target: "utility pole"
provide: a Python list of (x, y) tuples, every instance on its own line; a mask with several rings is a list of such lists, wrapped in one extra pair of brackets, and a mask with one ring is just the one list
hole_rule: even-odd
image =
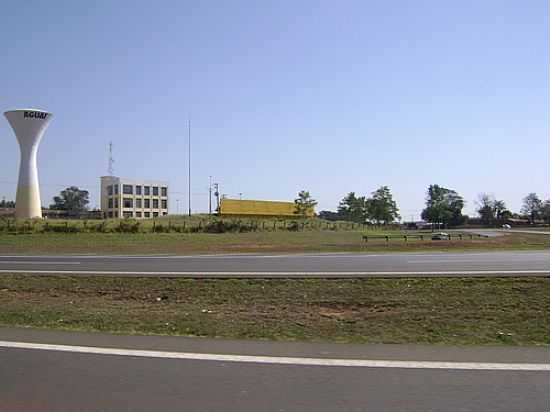
[(216, 210), (219, 215), (220, 209), (220, 200), (219, 185), (218, 183), (214, 183), (214, 190), (215, 190), (214, 194), (216, 198), (217, 205), (217, 209)]
[(189, 116), (188, 123), (188, 211), (190, 217), (191, 215), (191, 120)]
[(209, 176), (209, 215), (213, 214), (212, 213), (212, 176)]

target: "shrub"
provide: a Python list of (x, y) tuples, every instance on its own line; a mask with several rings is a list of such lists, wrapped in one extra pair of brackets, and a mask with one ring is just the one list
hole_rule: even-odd
[(140, 225), (138, 221), (131, 219), (126, 219), (124, 220), (120, 220), (118, 227), (115, 228), (115, 231), (119, 233), (138, 233), (139, 231)]

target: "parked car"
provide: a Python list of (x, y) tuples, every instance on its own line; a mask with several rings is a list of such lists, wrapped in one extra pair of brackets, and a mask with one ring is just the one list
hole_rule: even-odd
[(502, 229), (508, 230), (511, 229), (511, 225), (507, 224), (503, 224), (502, 227)]
[(449, 234), (444, 232), (439, 232), (441, 233), (436, 233), (432, 234), (432, 240), (449, 240)]

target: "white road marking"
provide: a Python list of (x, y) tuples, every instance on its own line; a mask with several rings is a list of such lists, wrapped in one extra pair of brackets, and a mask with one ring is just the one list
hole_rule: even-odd
[(133, 271), (112, 271), (90, 270), (42, 270), (0, 269), (0, 273), (50, 274), (65, 274), (69, 275), (73, 274), (94, 275), (124, 275), (147, 276), (223, 276), (245, 277), (262, 276), (271, 276), (275, 277), (294, 276), (322, 277), (365, 276), (412, 276), (417, 275), (428, 276), (441, 275), (441, 276), (470, 275), (550, 275), (550, 268), (547, 270), (486, 270), (442, 271), (353, 271), (344, 272), (344, 271), (320, 272), (296, 271), (295, 272), (283, 271), (280, 272), (276, 271), (249, 272), (243, 271)]
[(80, 262), (75, 262), (57, 261), (59, 262), (53, 261), (0, 261), (0, 264), (19, 264), (40, 265), (79, 265), (82, 263)]
[(525, 371), (537, 371), (550, 372), (550, 364), (542, 363), (498, 363), (476, 362), (430, 361), (367, 360), (357, 359), (339, 359), (319, 358), (264, 356), (218, 354), (162, 351), (127, 349), (48, 344), (6, 341), (0, 341), (0, 347), (16, 349), (22, 349), (56, 351), (87, 354), (154, 358), (171, 359), (250, 363), (308, 366), (364, 367), (373, 368), (436, 369), (459, 370)]
[(479, 263), (479, 260), (457, 259), (438, 259), (428, 260), (424, 259), (426, 260), (409, 260), (408, 259), (407, 264), (417, 264), (436, 263)]
[[(406, 264), (421, 264), (442, 263), (470, 263), (481, 264), (486, 263), (482, 260), (466, 259), (425, 259), (421, 260), (408, 260)], [(550, 261), (550, 256), (537, 256), (528, 258), (530, 263), (535, 262), (541, 262)], [(506, 264), (510, 262), (506, 261), (502, 261), (500, 262), (489, 262), (492, 263), (497, 263)]]
[(550, 256), (548, 251), (495, 251), (491, 252), (461, 253), (462, 252), (446, 253), (442, 252), (430, 253), (399, 252), (376, 254), (358, 252), (354, 253), (345, 252), (325, 253), (275, 254), (241, 254), (237, 253), (227, 254), (209, 254), (187, 255), (163, 254), (139, 255), (106, 255), (86, 254), (52, 255), (0, 255), (0, 259), (10, 258), (22, 258), (56, 259), (67, 258), (72, 259), (76, 258), (89, 259), (160, 259), (168, 258), (171, 259), (240, 258), (256, 259), (269, 258), (331, 258), (335, 257), (344, 258), (396, 258), (419, 257), (427, 258), (431, 257), (443, 259), (446, 258), (454, 258), (461, 259), (465, 257), (475, 256), (490, 257), (504, 255), (510, 257), (536, 257), (545, 258)]

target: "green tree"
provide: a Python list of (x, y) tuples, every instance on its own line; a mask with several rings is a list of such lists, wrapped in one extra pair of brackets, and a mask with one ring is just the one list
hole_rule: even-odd
[(325, 210), (321, 211), (320, 211), (317, 216), (321, 219), (331, 221), (336, 221), (341, 219), (341, 217), (339, 213), (337, 212)]
[(486, 193), (483, 193), (479, 195), (477, 203), (478, 207), (477, 211), (484, 225), (494, 225), (498, 223), (502, 223), (505, 219), (511, 217), (511, 212), (507, 210), (506, 206), (504, 201), (500, 200), (496, 200), (493, 196)]
[(494, 208), (494, 199), (491, 195), (484, 193), (479, 195), (477, 203), (478, 207), (477, 211), (480, 217), (482, 224), (488, 226), (493, 225), (495, 221)]
[(508, 210), (506, 206), (504, 201), (500, 200), (495, 200), (493, 205), (494, 209), (495, 215), (496, 220), (501, 223), (505, 220), (510, 218), (512, 215), (511, 211)]
[(4, 199), (3, 198), (0, 202), (0, 208), (15, 208), (15, 202), (13, 201), (7, 201)]
[(455, 191), (435, 184), (429, 186), (426, 201), (426, 207), (422, 212), (421, 216), (423, 220), (433, 223), (441, 223), (446, 226), (457, 226), (463, 224), (467, 218), (461, 214), (464, 206), (464, 199)]
[(81, 190), (75, 186), (71, 186), (60, 192), (60, 196), (55, 196), (53, 199), (54, 203), (50, 205), (50, 209), (55, 210), (63, 210), (67, 211), (71, 215), (75, 215), (88, 210), (87, 206), (89, 202), (89, 192), (85, 190)]
[(342, 219), (359, 223), (365, 223), (367, 215), (366, 210), (366, 202), (365, 197), (357, 197), (355, 192), (351, 192), (345, 196), (339, 204), (338, 209), (338, 213)]
[(550, 200), (546, 200), (543, 205), (542, 208), (541, 213), (542, 217), (545, 222), (545, 223), (550, 224)]
[(294, 213), (302, 217), (306, 217), (314, 213), (314, 209), (317, 203), (311, 196), (309, 192), (303, 190), (298, 193), (298, 197), (294, 200), (295, 206), (295, 211)]
[(396, 203), (393, 199), (390, 189), (386, 186), (382, 186), (371, 194), (371, 197), (366, 200), (366, 207), (368, 218), (374, 221), (378, 224), (385, 224), (392, 223), (400, 218), (399, 211)]
[(529, 193), (523, 200), (523, 204), (521, 212), (528, 216), (531, 223), (533, 223), (541, 217), (541, 213), (543, 208), (543, 202), (539, 198), (536, 193)]

